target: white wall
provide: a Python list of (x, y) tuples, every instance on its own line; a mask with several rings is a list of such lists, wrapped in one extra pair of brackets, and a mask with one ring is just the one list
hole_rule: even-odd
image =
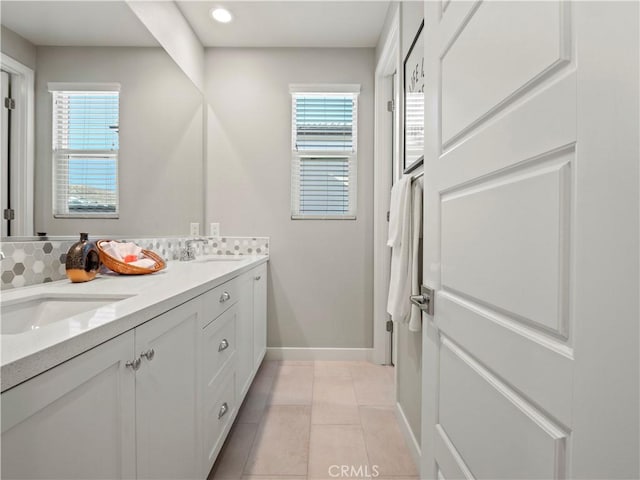
[[(208, 128), (208, 162), (207, 221), (221, 221), (222, 234), (243, 235), (259, 234), (271, 236), (269, 294), (268, 343), (270, 347), (372, 347), (372, 308), (373, 102), (374, 49), (348, 49), (210, 48), (205, 51), (206, 98), (209, 103)], [(290, 220), (291, 102), (289, 83), (359, 83), (362, 87), (359, 102), (358, 175), (358, 215), (355, 221)]]
[(1, 26), (0, 50), (7, 55), (33, 70), (36, 68), (36, 47), (26, 39), (4, 26)]
[[(162, 48), (101, 47), (37, 47), (36, 95), (35, 222), (36, 231), (43, 231), (53, 235), (74, 234), (80, 231), (109, 234), (134, 235), (162, 235), (188, 233), (189, 222), (203, 222), (203, 130), (202, 95)], [(120, 141), (119, 164), (120, 194), (120, 219), (92, 220), (54, 219), (52, 213), (51, 162), (51, 97), (46, 84), (51, 81), (66, 82), (121, 82), (120, 105)]]

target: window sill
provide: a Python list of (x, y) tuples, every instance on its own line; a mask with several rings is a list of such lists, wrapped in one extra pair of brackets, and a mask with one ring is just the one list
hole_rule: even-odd
[(326, 216), (320, 215), (291, 215), (291, 220), (355, 220), (357, 219), (355, 215), (324, 215)]
[(120, 214), (116, 213), (102, 213), (104, 214), (96, 213), (86, 213), (84, 214), (54, 214), (53, 216), (54, 218), (69, 219), (118, 219)]

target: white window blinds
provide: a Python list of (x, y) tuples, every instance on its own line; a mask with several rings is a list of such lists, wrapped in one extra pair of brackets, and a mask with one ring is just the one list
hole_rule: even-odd
[(119, 208), (118, 201), (119, 101), (119, 91), (110, 85), (108, 90), (92, 90), (83, 85), (82, 90), (72, 90), (73, 86), (65, 85), (65, 89), (58, 90), (50, 85), (53, 101), (52, 137), (53, 167), (53, 212), (55, 217), (117, 217)]
[(357, 98), (359, 87), (350, 86), (346, 93), (336, 91), (330, 87), (323, 91), (323, 86), (318, 86), (316, 91), (292, 91), (292, 219), (354, 219), (356, 215), (357, 141)]

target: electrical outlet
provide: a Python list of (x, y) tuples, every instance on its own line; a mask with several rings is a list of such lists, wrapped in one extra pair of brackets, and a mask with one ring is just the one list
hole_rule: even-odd
[(199, 236), (200, 234), (200, 224), (198, 223), (190, 223), (190, 236)]
[(212, 237), (219, 237), (220, 235), (220, 223), (210, 223), (209, 226), (209, 236)]

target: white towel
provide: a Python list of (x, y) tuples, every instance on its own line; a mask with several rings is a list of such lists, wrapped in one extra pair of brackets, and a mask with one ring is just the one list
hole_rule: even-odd
[(404, 177), (393, 186), (391, 193), (388, 245), (392, 247), (391, 269), (387, 311), (395, 321), (405, 321), (409, 315), (410, 309), (409, 297), (411, 290), (410, 278), (411, 242), (411, 177)]
[[(413, 183), (412, 202), (411, 210), (412, 218), (411, 251), (411, 294), (416, 295), (420, 294), (421, 279), (419, 277), (420, 266), (419, 265), (420, 257), (419, 252), (422, 229), (423, 193), (422, 179), (418, 179)], [(411, 304), (411, 310), (408, 327), (411, 332), (418, 332), (421, 330), (421, 324), (422, 312), (419, 307)]]
[(102, 249), (108, 254), (118, 260), (122, 262), (126, 256), (130, 255), (134, 255), (139, 258), (142, 251), (142, 248), (132, 242), (128, 242), (108, 241), (101, 244)]
[(394, 184), (391, 191), (390, 207), (389, 230), (387, 246), (394, 247), (400, 246), (403, 233), (403, 228), (408, 227), (409, 217), (408, 207), (410, 203), (411, 179), (406, 176)]

